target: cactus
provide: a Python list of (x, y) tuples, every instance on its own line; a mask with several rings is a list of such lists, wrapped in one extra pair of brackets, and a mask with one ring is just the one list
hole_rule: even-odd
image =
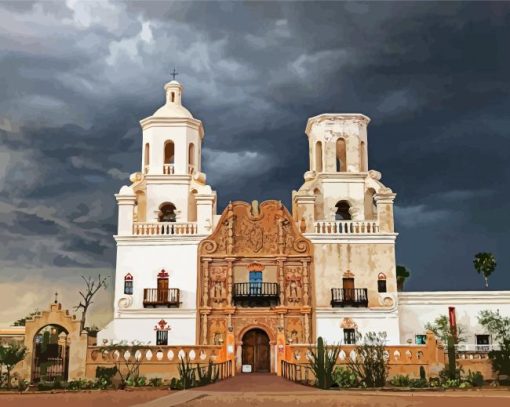
[(420, 374), (420, 379), (425, 380), (426, 380), (426, 375), (425, 370), (423, 366), (420, 366), (419, 372)]
[(337, 345), (328, 351), (322, 337), (319, 337), (317, 341), (317, 345), (316, 350), (310, 349), (311, 358), (309, 364), (315, 375), (316, 379), (316, 386), (323, 389), (328, 389), (333, 382), (333, 372), (340, 349)]

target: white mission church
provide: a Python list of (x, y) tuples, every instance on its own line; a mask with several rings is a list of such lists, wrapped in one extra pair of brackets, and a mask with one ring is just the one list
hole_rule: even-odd
[[(466, 347), (490, 345), (492, 339), (477, 322), (477, 314), (481, 309), (498, 310), (504, 315), (510, 315), (510, 297), (508, 292), (397, 292), (393, 206), (396, 194), (381, 182), (381, 172), (369, 170), (367, 129), (370, 119), (362, 114), (328, 113), (309, 118), (305, 130), (309, 144), (309, 169), (299, 190), (292, 192), (292, 208), (287, 208), (279, 201), (251, 202), (233, 201), (221, 213), (217, 213), (217, 194), (207, 183), (200, 161), (205, 127), (182, 104), (183, 86), (174, 80), (164, 85), (166, 101), (153, 115), (142, 120), (141, 170), (130, 176), (131, 185), (122, 187), (116, 197), (118, 205), (117, 253), (113, 320), (99, 333), (98, 343), (109, 340), (137, 340), (162, 345), (190, 345), (223, 344), (227, 332), (234, 332), (239, 359), (250, 358), (255, 370), (266, 370), (277, 331), (284, 332), (287, 344), (312, 343), (320, 335), (330, 343), (353, 343), (358, 333), (385, 331), (390, 344), (422, 343), (425, 337), (425, 324), (448, 312), (448, 307), (455, 307), (457, 323), (465, 328)], [(245, 349), (257, 347), (256, 358)]]

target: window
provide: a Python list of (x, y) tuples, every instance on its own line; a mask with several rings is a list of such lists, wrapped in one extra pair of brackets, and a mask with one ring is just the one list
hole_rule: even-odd
[(131, 295), (133, 294), (133, 279), (132, 275), (128, 273), (125, 277), (124, 280), (124, 294)]
[(344, 329), (344, 344), (355, 344), (356, 342), (356, 334), (355, 329)]
[(316, 172), (322, 172), (323, 168), (322, 161), (322, 143), (319, 141), (317, 141), (315, 147), (315, 168)]
[(420, 334), (419, 335), (415, 335), (415, 343), (418, 345), (425, 345), (426, 343), (426, 335)]
[(346, 144), (344, 139), (342, 138), (341, 138), (337, 140), (336, 147), (336, 166), (337, 172), (345, 172), (347, 171), (346, 160)]
[(378, 291), (379, 293), (383, 293), (387, 292), (386, 283), (386, 279), (379, 279), (378, 282)]
[(165, 143), (164, 150), (164, 164), (173, 164), (174, 162), (174, 145), (173, 141), (170, 140)]
[(156, 331), (156, 345), (168, 345), (168, 331), (158, 331), (160, 330)]
[(348, 202), (343, 200), (338, 202), (335, 206), (337, 210), (335, 214), (335, 220), (351, 220), (350, 210), (350, 206)]
[(250, 271), (249, 274), (249, 282), (250, 292), (251, 294), (255, 294), (260, 293), (260, 292), (262, 288), (262, 272), (260, 271)]
[(479, 334), (481, 335), (476, 335), (476, 351), (489, 351), (490, 349), (490, 335), (486, 334)]

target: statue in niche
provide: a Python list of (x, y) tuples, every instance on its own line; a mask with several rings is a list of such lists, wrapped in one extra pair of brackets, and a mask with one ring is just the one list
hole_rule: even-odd
[(226, 272), (223, 267), (212, 267), (211, 270), (211, 281), (210, 296), (213, 303), (220, 304), (226, 300), (226, 292), (225, 288)]
[(300, 302), (301, 300), (302, 279), (299, 267), (290, 268), (286, 275), (286, 279), (287, 283), (286, 288), (286, 297), (288, 302), (296, 304)]

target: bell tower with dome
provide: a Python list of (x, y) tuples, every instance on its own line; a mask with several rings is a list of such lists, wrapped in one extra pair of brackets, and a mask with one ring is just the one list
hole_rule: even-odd
[(118, 204), (117, 260), (115, 278), (114, 319), (99, 335), (100, 340), (140, 340), (164, 345), (173, 344), (195, 343), (196, 338), (197, 248), (200, 241), (212, 232), (216, 218), (216, 193), (206, 183), (206, 176), (202, 171), (201, 156), (204, 126), (182, 103), (183, 87), (178, 81), (172, 80), (164, 85), (165, 95), (165, 104), (148, 117), (140, 121), (142, 132), (141, 152), (142, 160), (141, 170), (130, 176), (131, 185), (122, 187), (116, 197)]

